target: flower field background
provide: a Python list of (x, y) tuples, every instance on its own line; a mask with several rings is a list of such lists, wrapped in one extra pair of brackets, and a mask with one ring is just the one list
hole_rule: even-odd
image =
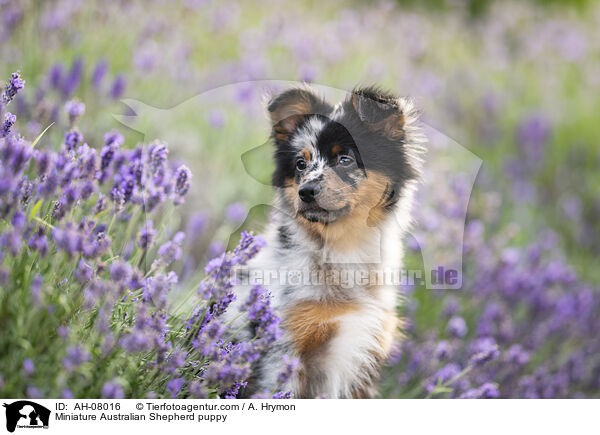
[[(234, 397), (248, 375), (251, 362), (279, 336), (279, 320), (268, 304), (268, 289), (256, 287), (245, 304), (257, 331), (252, 341), (232, 343), (235, 335), (219, 317), (235, 295), (227, 270), (253, 257), (264, 242), (243, 229), (260, 234), (265, 218), (257, 204), (270, 203), (268, 180), (272, 167), (266, 156), (253, 163), (251, 176), (242, 155), (267, 142), (268, 128), (257, 80), (306, 81), (348, 91), (358, 83), (376, 83), (415, 99), (426, 123), (476, 154), (483, 162), (470, 198), (464, 237), (445, 228), (444, 219), (456, 216), (455, 199), (470, 189), (461, 173), (449, 178), (428, 174), (440, 186), (426, 208), (415, 209), (416, 226), (442, 245), (464, 243), (463, 289), (437, 292), (418, 286), (401, 287), (406, 330), (382, 376), (380, 396), (394, 398), (423, 397), (598, 397), (600, 390), (600, 268), (600, 150), (596, 117), (600, 110), (600, 7), (590, 2), (575, 8), (537, 2), (489, 2), (483, 12), (474, 16), (470, 7), (422, 8), (390, 2), (291, 3), (186, 1), (176, 8), (168, 2), (0, 1), (0, 117), (0, 395), (4, 397)], [(409, 268), (421, 269), (420, 246), (409, 236), (406, 261)], [(280, 377), (282, 391), (261, 392), (261, 397), (290, 397), (284, 386), (296, 363), (292, 359)], [(427, 158), (435, 158), (434, 142)]]

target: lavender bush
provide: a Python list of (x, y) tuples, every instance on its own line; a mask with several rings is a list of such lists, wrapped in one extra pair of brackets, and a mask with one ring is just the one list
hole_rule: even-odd
[[(161, 141), (128, 149), (117, 131), (107, 133), (99, 150), (88, 144), (75, 124), (85, 110), (84, 104), (73, 100), (65, 106), (72, 126), (57, 151), (40, 147), (43, 137), (31, 143), (8, 125), (0, 139), (0, 326), (3, 332), (0, 342), (0, 390), (4, 397), (215, 397), (234, 397), (249, 375), (250, 363), (279, 336), (279, 318), (271, 311), (267, 290), (256, 286), (245, 306), (256, 326), (256, 335), (250, 342), (235, 342), (235, 333), (219, 318), (234, 298), (231, 268), (254, 257), (264, 242), (245, 231), (237, 248), (212, 260), (206, 267), (206, 278), (198, 284), (198, 299), (178, 306), (194, 306), (193, 310), (174, 309), (171, 294), (180, 283), (171, 265), (182, 258), (183, 232), (168, 237), (169, 228), (159, 223), (164, 210), (183, 203), (193, 174), (185, 165), (173, 166), (168, 158), (168, 149)], [(3, 90), (0, 114), (5, 114), (9, 104), (25, 84), (18, 73), (13, 74)], [(287, 393), (272, 391), (263, 395), (284, 397)]]
[[(518, 243), (523, 234), (516, 225), (503, 226), (494, 210), (495, 195), (490, 186), (483, 186), (487, 191), (470, 212), (464, 235), (465, 261), (463, 288), (459, 291), (437, 292), (413, 286), (402, 288), (406, 305), (403, 310), (408, 322), (406, 339), (399, 344), (389, 363), (388, 377), (383, 389), (384, 395), (410, 397), (490, 398), (566, 398), (597, 397), (599, 389), (600, 360), (596, 357), (600, 349), (594, 337), (600, 326), (600, 296), (597, 285), (580, 278), (564, 256), (556, 232), (542, 226), (534, 235), (533, 241), (526, 244)], [(457, 183), (455, 189), (435, 198), (433, 210), (417, 211), (418, 219), (424, 220), (423, 212), (441, 216), (464, 189)], [(486, 234), (486, 228), (497, 228), (497, 234)], [(459, 244), (463, 235), (450, 235)], [(410, 255), (409, 262), (419, 258)], [(412, 245), (417, 254), (420, 247)]]

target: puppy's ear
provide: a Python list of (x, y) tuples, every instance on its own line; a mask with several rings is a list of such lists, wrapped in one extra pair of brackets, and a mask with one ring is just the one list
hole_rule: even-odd
[(353, 90), (350, 100), (352, 109), (357, 115), (360, 120), (372, 131), (379, 133), (392, 140), (401, 140), (404, 136), (404, 129), (405, 119), (401, 108), (398, 102), (398, 98), (393, 95), (383, 92), (376, 88), (370, 87)]
[(273, 98), (269, 103), (267, 107), (272, 122), (274, 136), (277, 141), (285, 141), (289, 136), (298, 126), (301, 121), (308, 115), (319, 113), (323, 113), (326, 103), (311, 91), (307, 89), (301, 89), (298, 88), (285, 91)]

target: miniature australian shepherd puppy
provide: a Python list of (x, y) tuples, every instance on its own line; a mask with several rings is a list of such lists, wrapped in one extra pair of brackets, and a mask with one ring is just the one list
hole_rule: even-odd
[[(400, 322), (397, 316), (398, 284), (375, 282), (371, 278), (386, 268), (399, 271), (403, 254), (401, 239), (410, 222), (410, 209), (420, 170), (419, 154), (425, 139), (418, 126), (417, 114), (410, 100), (396, 97), (372, 87), (355, 89), (344, 102), (332, 106), (308, 87), (289, 89), (274, 97), (268, 104), (276, 167), (272, 178), (276, 193), (275, 206), (265, 236), (268, 245), (248, 264), (249, 270), (288, 273), (294, 271), (305, 277), (326, 277), (320, 280), (271, 280), (266, 286), (272, 293), (272, 305), (282, 320), (283, 336), (253, 365), (253, 375), (241, 396), (249, 396), (256, 392), (273, 391), (277, 384), (277, 377), (285, 365), (284, 355), (299, 358), (300, 364), (288, 387), (296, 398), (370, 398), (376, 396), (376, 385), (380, 367), (388, 355), (393, 341), (400, 332)], [(229, 313), (240, 326), (246, 323), (237, 310), (249, 285), (239, 289), (238, 302), (233, 304)], [(344, 277), (355, 277), (357, 272), (366, 272), (367, 280), (346, 282)]]

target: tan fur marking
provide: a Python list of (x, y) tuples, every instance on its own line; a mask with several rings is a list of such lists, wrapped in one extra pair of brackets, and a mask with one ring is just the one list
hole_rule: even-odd
[(276, 139), (284, 138), (294, 131), (299, 122), (307, 115), (312, 114), (312, 106), (310, 94), (300, 91), (290, 96), (284, 101), (279, 104), (270, 114), (271, 122), (274, 128)]
[(284, 117), (278, 121), (273, 125), (273, 129), (275, 133), (275, 138), (278, 140), (284, 140), (294, 131), (296, 127), (304, 117), (304, 115), (298, 114), (291, 114), (291, 115)]
[[(353, 191), (348, 185), (343, 192), (348, 196), (348, 202), (351, 206), (352, 210), (349, 215), (341, 218), (335, 222), (327, 225), (320, 223), (313, 223), (302, 220), (303, 225), (312, 233), (319, 236), (328, 245), (342, 251), (359, 249), (366, 238), (372, 237), (374, 231), (378, 231), (375, 226), (380, 223), (384, 216), (385, 197), (389, 192), (390, 180), (384, 175), (375, 171), (370, 171), (365, 179), (359, 183), (357, 190)], [(342, 196), (341, 190), (337, 190), (336, 195)]]
[(301, 154), (305, 161), (310, 161), (311, 157), (310, 150), (306, 148), (304, 149), (303, 149)]
[(352, 104), (354, 109), (357, 114), (358, 112), (358, 100), (359, 96), (357, 94), (353, 94), (352, 97)]
[(334, 156), (336, 155), (342, 151), (342, 149), (341, 145), (337, 144), (336, 144), (331, 148), (331, 152)]
[(312, 109), (309, 98), (299, 98), (297, 101), (291, 104), (284, 105), (279, 109), (273, 112), (271, 116), (274, 122), (278, 122), (285, 119), (289, 118), (293, 116), (302, 115), (306, 115), (311, 113)]
[(294, 200), (295, 201), (298, 194), (298, 186), (294, 178), (286, 178), (285, 181), (284, 195), (285, 199), (290, 203), (288, 204), (294, 204)]
[(311, 301), (298, 304), (289, 310), (285, 318), (284, 326), (289, 332), (298, 352), (302, 355), (306, 356), (319, 348), (329, 340), (335, 333), (338, 327), (338, 323), (335, 319), (344, 314), (348, 313), (358, 308), (353, 304), (338, 304), (314, 302)]
[[(368, 128), (373, 131), (378, 132), (393, 140), (403, 139), (404, 133), (405, 118), (403, 112), (397, 112), (376, 123), (365, 123)], [(352, 104), (356, 112), (358, 113), (358, 95), (354, 94), (352, 97)]]
[(401, 139), (404, 135), (403, 126), (404, 128), (404, 115), (401, 113), (396, 113), (377, 123), (368, 125), (368, 127), (373, 131), (379, 132), (383, 134), (390, 139), (397, 140)]

